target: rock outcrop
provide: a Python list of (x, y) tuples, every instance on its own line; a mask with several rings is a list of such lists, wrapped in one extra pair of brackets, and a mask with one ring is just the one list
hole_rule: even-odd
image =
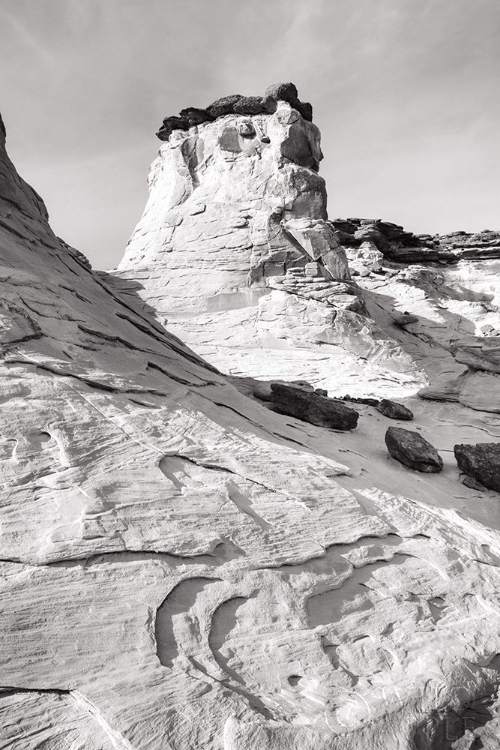
[[(351, 280), (346, 254), (333, 223), (328, 221), (325, 183), (317, 173), (322, 156), (319, 129), (305, 117), (290, 83), (269, 88), (264, 99), (273, 106), (255, 113), (241, 112), (236, 97), (228, 97), (206, 108), (210, 117), (202, 122), (186, 119), (184, 128), (167, 126), (164, 142), (149, 175), (150, 197), (144, 213), (128, 245), (114, 279), (123, 293), (127, 284), (135, 297), (138, 293), (168, 327), (217, 367), (227, 372), (275, 380), (312, 379), (300, 373), (300, 361), (307, 357), (317, 387), (338, 393), (354, 392), (361, 376), (359, 357), (363, 357), (378, 395), (383, 395), (390, 383), (399, 383), (401, 395), (409, 388), (414, 392), (426, 384), (426, 376), (399, 344), (367, 314), (361, 288)], [(344, 388), (331, 373), (334, 360), (345, 374)]]
[(456, 263), (461, 260), (484, 260), (500, 258), (500, 231), (485, 230), (481, 232), (473, 233), (459, 231), (444, 235), (415, 234), (407, 231), (400, 225), (378, 219), (367, 219), (351, 218), (332, 220), (339, 241), (346, 249), (350, 261), (354, 263), (361, 260), (361, 267), (371, 269), (380, 268), (382, 258), (395, 262), (409, 264), (432, 263)]

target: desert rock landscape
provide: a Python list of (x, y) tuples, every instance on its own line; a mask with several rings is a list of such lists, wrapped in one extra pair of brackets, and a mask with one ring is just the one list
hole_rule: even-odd
[(162, 144), (149, 174), (150, 198), (117, 269), (96, 272), (84, 256), (54, 234), (42, 199), (17, 173), (5, 150), (6, 129), (0, 127), (0, 341), (2, 356), (0, 451), (1, 634), (0, 749), (13, 750), (470, 750), (500, 748), (500, 333), (500, 231), (417, 236), (384, 219), (329, 219), (319, 131), (293, 83), (273, 85), (260, 97), (234, 95), (166, 118), (158, 133)]

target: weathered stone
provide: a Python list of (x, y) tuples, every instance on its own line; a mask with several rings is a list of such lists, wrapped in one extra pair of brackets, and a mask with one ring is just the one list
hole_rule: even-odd
[(500, 443), (479, 443), (475, 444), (458, 444), (454, 446), (454, 453), (459, 468), (462, 472), (476, 480), (486, 487), (500, 492)]
[(430, 473), (440, 472), (443, 467), (443, 462), (437, 451), (432, 444), (427, 441), (423, 436), (416, 432), (396, 427), (389, 427), (385, 436), (385, 442), (391, 456), (406, 466), (421, 472)]
[(500, 337), (476, 337), (470, 336), (456, 342), (452, 345), (451, 350), (457, 361), (468, 366), (473, 369), (500, 374)]
[(355, 429), (360, 414), (339, 402), (319, 394), (289, 385), (275, 383), (271, 384), (271, 401), (281, 412), (318, 426), (345, 431)]
[(406, 326), (418, 322), (419, 319), (418, 316), (405, 312), (394, 316), (393, 321), (394, 325), (404, 328)]
[(377, 410), (385, 416), (392, 419), (403, 420), (413, 420), (413, 414), (410, 409), (409, 409), (403, 405), (388, 399), (381, 399), (377, 406)]
[(188, 122), (183, 118), (175, 116), (171, 116), (164, 119), (163, 124), (159, 131), (157, 132), (157, 136), (162, 140), (168, 140), (171, 134), (175, 130), (186, 130), (188, 127)]
[(351, 397), (350, 395), (346, 395), (342, 397), (343, 402), (344, 401), (363, 404), (371, 406), (377, 407), (380, 402), (379, 399), (368, 397)]
[(313, 121), (313, 109), (312, 105), (308, 102), (302, 102), (299, 100), (297, 100), (294, 106), (299, 112), (305, 120), (309, 121)]
[(282, 100), (292, 104), (298, 99), (298, 92), (296, 87), (293, 83), (290, 82), (286, 83), (280, 83), (274, 84), (268, 87), (265, 92), (265, 97), (272, 99), (276, 101)]
[(223, 97), (215, 101), (206, 108), (206, 110), (213, 118), (217, 118), (223, 116), (234, 113), (234, 105), (242, 98), (242, 94), (236, 94)]
[(244, 137), (248, 138), (250, 137), (254, 137), (256, 134), (255, 128), (252, 122), (244, 122), (238, 125), (238, 129), (239, 133)]
[(262, 98), (260, 97), (253, 96), (251, 97), (241, 97), (234, 105), (234, 112), (237, 114), (243, 114), (254, 115), (266, 113), (266, 107)]
[(187, 126), (190, 127), (198, 125), (207, 122), (211, 121), (215, 118), (205, 109), (196, 108), (192, 107), (188, 107), (180, 111), (180, 118), (187, 123)]

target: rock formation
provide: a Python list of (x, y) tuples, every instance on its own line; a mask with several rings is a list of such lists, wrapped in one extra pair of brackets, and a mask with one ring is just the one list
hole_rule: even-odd
[[(398, 393), (414, 392), (427, 383), (426, 375), (393, 337), (387, 335), (366, 312), (359, 286), (352, 281), (344, 248), (327, 216), (325, 182), (316, 172), (322, 157), (319, 129), (305, 115), (286, 83), (265, 92), (273, 103), (273, 113), (242, 114), (231, 96), (206, 110), (213, 113), (204, 122), (185, 121), (186, 128), (159, 132), (165, 139), (149, 175), (150, 197), (143, 216), (131, 238), (114, 280), (115, 289), (140, 295), (166, 325), (222, 371), (270, 379), (309, 379), (313, 371), (315, 386), (340, 394), (348, 387), (353, 396), (356, 383), (368, 367), (375, 389), (383, 396), (389, 386), (399, 386)], [(287, 100), (275, 99), (284, 89)], [(332, 378), (332, 360), (337, 370)]]
[[(452, 446), (500, 439), (499, 419), (456, 402), (413, 399), (414, 427), (429, 435), (445, 462), (441, 474), (416, 474), (391, 461), (383, 447), (387, 420), (375, 407), (360, 402), (357, 429), (339, 433), (278, 413), (246, 395), (256, 384), (227, 379), (157, 322), (150, 305), (192, 328), (194, 341), (202, 325), (220, 332), (225, 319), (228, 339), (260, 315), (252, 334), (276, 343), (275, 324), (289, 337), (292, 323), (302, 321), (303, 367), (318, 386), (320, 359), (311, 332), (321, 326), (334, 338), (322, 367), (345, 393), (344, 365), (357, 375), (359, 395), (368, 397), (373, 376), (380, 382), (394, 359), (376, 369), (373, 350), (387, 349), (391, 330), (404, 376), (415, 353), (447, 375), (463, 367), (444, 346), (393, 325), (385, 295), (352, 285), (345, 255), (324, 212), (324, 185), (313, 169), (299, 165), (290, 155), (319, 155), (316, 128), (282, 100), (273, 114), (228, 114), (169, 134), (153, 171), (151, 203), (131, 243), (120, 276), (94, 272), (83, 256), (52, 234), (41, 198), (18, 176), (5, 151), (3, 127), (0, 132), (0, 213), (1, 353), (0, 468), (1, 620), (0, 747), (11, 750), (338, 750), (439, 748), (444, 738), (471, 750), (499, 735), (500, 671), (499, 494), (461, 485)], [(385, 391), (393, 396), (411, 376), (387, 381)], [(407, 289), (403, 270), (383, 279)], [(331, 284), (332, 303), (305, 294), (322, 291)], [(264, 361), (268, 351), (260, 344), (254, 366)]]

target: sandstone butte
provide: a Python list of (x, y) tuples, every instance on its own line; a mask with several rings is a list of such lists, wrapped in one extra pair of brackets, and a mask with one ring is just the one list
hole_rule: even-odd
[[(500, 436), (498, 265), (500, 236), (494, 232), (417, 237), (386, 221), (359, 219), (327, 220), (325, 184), (317, 171), (322, 151), (310, 109), (280, 88), (274, 98), (241, 97), (199, 116), (200, 109), (168, 120), (150, 176), (151, 198), (116, 272), (95, 272), (83, 255), (53, 235), (42, 199), (19, 177), (5, 150), (5, 128), (0, 127), (0, 340), (2, 355), (0, 454), (1, 634), (0, 749), (16, 750), (463, 750), (500, 748), (500, 517), (499, 492), (461, 482), (453, 445), (497, 442)], [(342, 433), (278, 413), (262, 397), (271, 380), (306, 381), (330, 396), (349, 396), (360, 415), (356, 428)], [(390, 457), (383, 442), (388, 426), (408, 426), (386, 417), (371, 404), (394, 396), (414, 413), (410, 428), (431, 442), (445, 463), (439, 474), (417, 473)]]

